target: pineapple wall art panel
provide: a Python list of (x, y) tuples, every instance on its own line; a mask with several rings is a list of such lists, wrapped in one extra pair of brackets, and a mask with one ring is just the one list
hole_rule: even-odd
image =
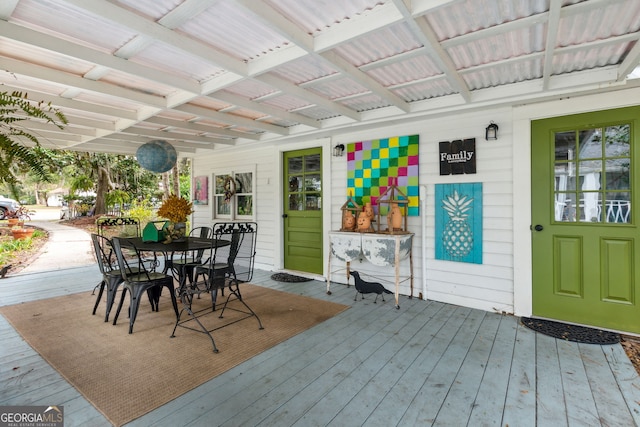
[[(389, 185), (394, 184), (407, 196), (408, 202), (407, 215), (412, 216), (419, 216), (419, 157), (419, 135), (411, 135), (355, 142), (347, 144), (347, 194), (352, 197), (361, 207), (370, 201), (376, 214), (378, 210), (378, 199), (387, 189)], [(387, 205), (383, 205), (382, 215), (386, 215)]]
[(435, 233), (436, 259), (460, 262), (482, 264), (482, 183), (463, 183), (459, 184), (436, 184), (435, 189)]

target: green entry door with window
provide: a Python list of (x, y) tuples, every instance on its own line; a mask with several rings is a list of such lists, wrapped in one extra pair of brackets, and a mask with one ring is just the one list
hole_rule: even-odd
[(283, 211), (284, 227), (284, 265), (285, 269), (321, 274), (323, 269), (323, 239), (322, 216), (322, 152), (320, 147), (311, 149), (294, 151), (284, 153), (284, 206)]
[(637, 205), (640, 185), (639, 161), (640, 145), (640, 106), (536, 121), (532, 123), (532, 219), (533, 316), (621, 331), (640, 333), (640, 255)]

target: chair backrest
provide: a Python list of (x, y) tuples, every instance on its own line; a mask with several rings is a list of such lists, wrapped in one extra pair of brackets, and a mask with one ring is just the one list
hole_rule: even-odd
[(229, 268), (239, 282), (247, 282), (252, 279), (256, 249), (257, 227), (257, 223), (253, 222), (230, 222), (226, 223), (216, 223), (213, 227), (213, 238), (216, 240), (224, 240), (231, 243), (229, 245), (216, 248), (214, 264), (228, 264)]
[[(144, 262), (144, 259), (136, 246), (130, 242), (123, 243), (123, 238), (115, 237), (110, 240), (114, 251), (123, 280), (128, 281), (131, 276), (135, 274), (136, 276), (145, 275), (149, 281), (150, 279), (150, 275)], [(127, 248), (131, 250), (132, 256), (125, 256), (122, 249), (123, 245)]]
[(193, 237), (197, 237), (206, 239), (210, 239), (212, 236), (212, 230), (211, 228), (206, 226), (201, 226), (203, 227), (196, 227), (191, 230), (189, 234), (189, 236)]
[(138, 219), (133, 217), (101, 217), (96, 220), (97, 232), (98, 235), (104, 236), (110, 239), (114, 237), (140, 237), (140, 223)]
[[(197, 237), (203, 239), (212, 239), (212, 229), (209, 227), (204, 226), (200, 227), (197, 227), (191, 230), (189, 235), (193, 237)], [(201, 249), (196, 251), (194, 255), (194, 262), (201, 262), (205, 253), (206, 249)]]
[(93, 233), (91, 235), (97, 262), (101, 273), (104, 275), (115, 269), (114, 265), (116, 261), (111, 242), (106, 237)]

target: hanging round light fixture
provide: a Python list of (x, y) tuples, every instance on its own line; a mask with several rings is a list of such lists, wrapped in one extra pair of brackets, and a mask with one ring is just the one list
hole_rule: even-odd
[(140, 146), (136, 152), (136, 159), (143, 168), (153, 172), (160, 173), (166, 172), (172, 169), (176, 163), (177, 159), (177, 153), (174, 147), (165, 140), (154, 140)]

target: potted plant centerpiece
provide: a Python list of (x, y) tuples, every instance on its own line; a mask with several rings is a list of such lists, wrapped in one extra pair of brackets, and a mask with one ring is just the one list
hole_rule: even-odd
[(157, 213), (160, 217), (165, 218), (170, 221), (166, 230), (166, 241), (167, 243), (184, 240), (186, 237), (186, 224), (187, 218), (193, 211), (193, 204), (184, 198), (175, 195), (171, 195), (164, 200)]

